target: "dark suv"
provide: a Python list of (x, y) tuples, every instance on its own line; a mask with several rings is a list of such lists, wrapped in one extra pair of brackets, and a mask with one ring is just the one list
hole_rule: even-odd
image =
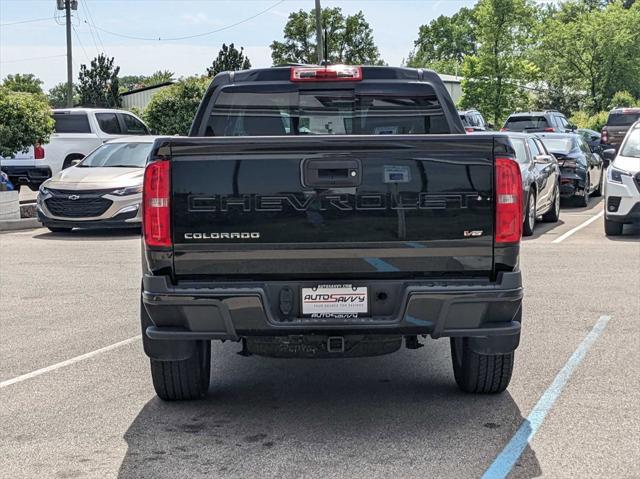
[(603, 127), (600, 142), (604, 145), (614, 148), (617, 152), (627, 132), (634, 123), (640, 119), (640, 108), (615, 108), (610, 111), (606, 125)]
[(476, 110), (472, 109), (473, 110), (458, 111), (459, 115), (464, 127), (467, 132), (472, 132), (492, 130), (493, 126), (486, 122), (484, 118), (480, 112)]
[(545, 110), (547, 111), (513, 113), (507, 119), (501, 131), (526, 132), (526, 133), (539, 132), (544, 132), (567, 133), (575, 130), (575, 126), (569, 123), (565, 115), (555, 110)]

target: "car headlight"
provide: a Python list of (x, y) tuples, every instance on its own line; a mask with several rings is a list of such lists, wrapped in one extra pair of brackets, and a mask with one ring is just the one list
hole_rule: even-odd
[(122, 188), (112, 191), (110, 194), (121, 196), (131, 195), (141, 193), (143, 189), (143, 185), (136, 185), (138, 186), (126, 187)]
[(622, 176), (631, 176), (631, 174), (626, 171), (610, 166), (608, 170), (608, 174), (610, 182), (623, 183)]

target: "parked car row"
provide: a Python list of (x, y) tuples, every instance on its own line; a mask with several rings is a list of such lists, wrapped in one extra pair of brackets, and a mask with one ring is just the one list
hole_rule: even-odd
[(149, 129), (142, 120), (128, 111), (108, 109), (72, 108), (70, 109), (53, 109), (52, 114), (55, 125), (54, 132), (47, 144), (36, 144), (25, 153), (19, 152), (11, 158), (0, 158), (0, 166), (15, 186), (25, 185), (36, 191), (43, 182), (79, 161), (104, 142), (117, 138), (135, 135), (150, 135)]

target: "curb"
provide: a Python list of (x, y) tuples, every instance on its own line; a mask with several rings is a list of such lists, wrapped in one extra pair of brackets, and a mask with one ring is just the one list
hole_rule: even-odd
[(0, 220), (0, 232), (21, 230), (38, 228), (42, 227), (42, 225), (37, 218), (22, 218), (24, 219), (8, 220)]

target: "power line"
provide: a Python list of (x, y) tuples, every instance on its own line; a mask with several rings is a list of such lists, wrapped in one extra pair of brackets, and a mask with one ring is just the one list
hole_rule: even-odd
[[(106, 33), (112, 35), (134, 40), (155, 41), (175, 41), (196, 38), (206, 36), (233, 28), (234, 27), (247, 22), (271, 10), (282, 3), (287, 0), (280, 0), (267, 8), (251, 16), (232, 24), (213, 30), (193, 35), (177, 37), (141, 37), (113, 32), (97, 26), (94, 21), (93, 25), (95, 29)], [(86, 19), (84, 23), (87, 23)]]
[(29, 61), (36, 60), (49, 59), (51, 58), (66, 57), (66, 54), (61, 54), (57, 55), (45, 56), (36, 57), (24, 58), (16, 60), (0, 61), (0, 63), (13, 63)]
[(53, 19), (49, 16), (50, 17), (46, 17), (31, 19), (19, 21), (0, 24), (0, 27), (10, 26), (13, 25), (29, 23), (38, 22), (49, 20)]
[[(102, 41), (99, 31), (96, 29), (95, 22), (89, 8), (88, 2), (85, 0), (81, 0), (83, 6), (87, 14), (87, 18), (89, 19), (89, 24), (88, 22), (90, 32), (95, 46), (99, 53), (100, 51), (98, 48), (97, 43), (95, 39), (96, 36), (102, 48), (102, 52), (106, 54), (106, 50)], [(94, 38), (94, 29), (95, 31), (95, 36)], [(93, 29), (92, 27), (93, 24)]]
[(90, 62), (90, 58), (84, 46), (81, 41), (80, 36), (75, 26), (73, 25), (72, 24), (72, 28), (78, 42), (88, 62)]

